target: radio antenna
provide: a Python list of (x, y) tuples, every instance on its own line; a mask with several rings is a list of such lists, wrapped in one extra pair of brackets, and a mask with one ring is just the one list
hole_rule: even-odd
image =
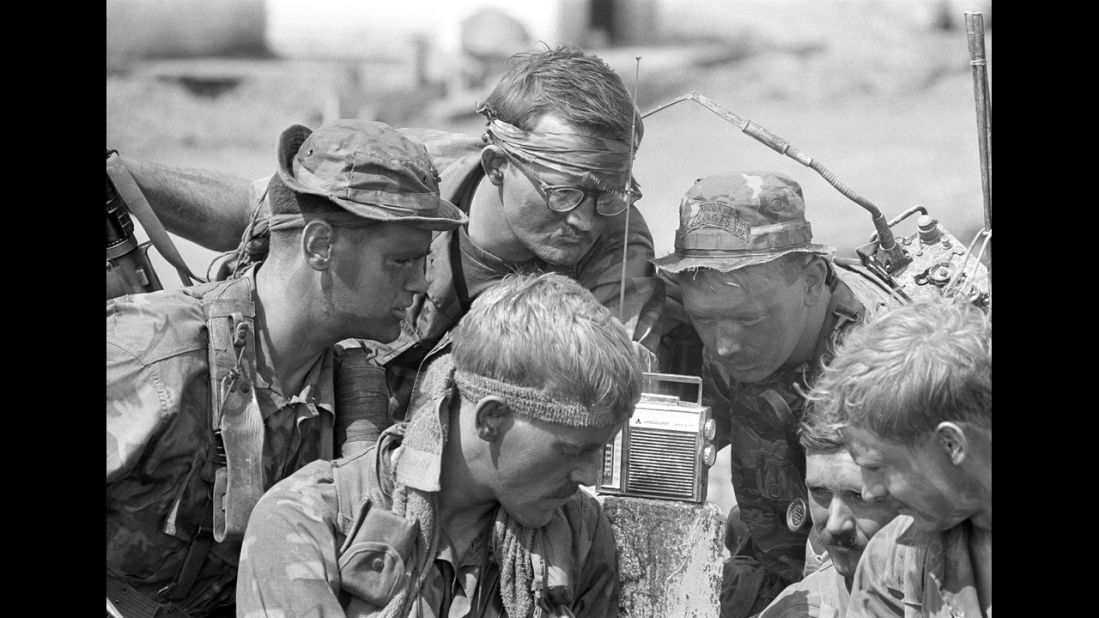
[[(991, 156), (991, 108), (985, 51), (984, 22), (982, 12), (966, 12), (964, 15), (972, 70), (977, 117), (977, 125), (984, 214), (985, 229), (989, 232), (986, 242), (990, 242), (991, 232), (991, 179), (992, 173)], [(988, 265), (989, 275), (991, 279), (991, 255)]]
[(625, 184), (625, 192), (628, 205), (625, 214), (625, 222), (623, 236), (623, 250), (619, 302), (619, 310), (620, 320), (625, 323), (626, 319), (625, 305), (624, 301), (626, 284), (630, 215), (632, 207), (633, 183), (632, 171), (635, 153), (636, 123), (639, 112), (637, 105), (637, 92), (639, 77), (639, 70), (640, 56), (635, 56), (635, 76), (634, 89), (631, 100), (632, 107), (631, 114), (630, 144), (628, 168)]

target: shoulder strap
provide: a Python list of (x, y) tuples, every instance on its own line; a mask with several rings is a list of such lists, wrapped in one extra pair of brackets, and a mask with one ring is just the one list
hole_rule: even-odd
[(895, 283), (891, 277), (889, 281), (884, 280), (873, 271), (855, 260), (840, 258), (836, 258), (832, 263), (838, 278), (850, 287), (853, 295), (865, 304), (872, 301), (880, 305), (898, 305), (912, 300), (900, 287), (895, 287)]
[(138, 219), (150, 240), (160, 253), (177, 271), (184, 286), (190, 286), (194, 282), (204, 282), (204, 280), (196, 276), (191, 272), (158, 218), (147, 201), (132, 175), (122, 162), (120, 157), (115, 153), (108, 156), (106, 163), (106, 173), (132, 214)]
[[(470, 211), (473, 194), (484, 175), (484, 171), (478, 158), (475, 164), (464, 159), (455, 162), (444, 169), (441, 175), (441, 195), (468, 215)], [(450, 231), (449, 253), (453, 285), (462, 315), (466, 314), (469, 310), (471, 303), (465, 278), (460, 247), (461, 230)]]
[(806, 376), (808, 383), (812, 383), (821, 369), (822, 363), (827, 362), (830, 354), (845, 330), (851, 325), (861, 320), (866, 312), (864, 306), (847, 285), (845, 281), (830, 268), (829, 281), (832, 292), (823, 327), (818, 338), (813, 354), (814, 361), (809, 368), (809, 372)]
[(893, 288), (870, 270), (860, 264), (838, 261), (834, 264), (837, 283), (834, 292), (829, 317), (830, 345), (838, 344), (852, 325), (862, 321), (868, 316), (887, 307), (900, 305), (911, 301), (901, 290)]
[(202, 296), (201, 303), (206, 319), (209, 339), (208, 350), (211, 402), (210, 428), (214, 433), (218, 456), (213, 498), (214, 538), (218, 541), (242, 538), (249, 515), (264, 490), (262, 459), (264, 427), (253, 385), (256, 362), (254, 327), (255, 309), (250, 278), (242, 277), (211, 288)]
[(469, 298), (468, 287), (464, 275), (460, 245), (461, 230), (452, 230), (449, 245), (449, 251), (451, 263), (453, 285), (462, 316), (469, 312), (471, 305), (471, 299)]

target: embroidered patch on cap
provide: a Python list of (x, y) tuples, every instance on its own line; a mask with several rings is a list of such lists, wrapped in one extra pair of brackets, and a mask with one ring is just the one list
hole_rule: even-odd
[(685, 232), (705, 228), (712, 228), (726, 231), (744, 240), (749, 240), (751, 233), (751, 225), (741, 217), (737, 210), (722, 202), (708, 201), (699, 204), (696, 212), (692, 204), (688, 204), (689, 215), (683, 219), (687, 222), (683, 228)]

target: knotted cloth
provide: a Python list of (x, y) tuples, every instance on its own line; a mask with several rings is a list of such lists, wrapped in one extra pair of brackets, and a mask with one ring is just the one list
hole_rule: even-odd
[[(616, 140), (570, 133), (528, 132), (495, 118), (488, 125), (486, 131), (487, 140), (520, 160), (580, 179), (604, 190), (623, 190), (625, 187), (611, 187), (596, 174), (607, 176), (624, 174), (630, 171), (631, 150), (629, 143)], [(631, 179), (632, 189), (636, 192), (638, 184)]]
[[(448, 353), (432, 361), (424, 373), (412, 401), (412, 416), (393, 468), (394, 480), (391, 512), (419, 523), (418, 546), (424, 548), (412, 566), (411, 583), (398, 592), (383, 609), (384, 618), (403, 618), (408, 615), (437, 555), (439, 535), (438, 503), (443, 449), (449, 433), (449, 410), (453, 398), (457, 397), (455, 371), (451, 357)], [(559, 568), (558, 563), (569, 563), (566, 549), (572, 545), (572, 535), (567, 525), (555, 518), (546, 528), (530, 529), (513, 519), (501, 506), (494, 515), (492, 547), (500, 573), (500, 597), (508, 616), (515, 618), (529, 618), (538, 604), (548, 607), (570, 602), (571, 592), (568, 569)]]

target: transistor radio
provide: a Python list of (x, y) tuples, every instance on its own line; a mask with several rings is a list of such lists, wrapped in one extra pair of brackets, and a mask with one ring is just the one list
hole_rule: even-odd
[(642, 396), (626, 426), (604, 447), (604, 463), (601, 481), (596, 486), (596, 491), (601, 494), (684, 501), (700, 503), (706, 500), (709, 468), (716, 458), (716, 449), (712, 443), (716, 430), (710, 408), (701, 404), (701, 377), (674, 374), (644, 373)]

